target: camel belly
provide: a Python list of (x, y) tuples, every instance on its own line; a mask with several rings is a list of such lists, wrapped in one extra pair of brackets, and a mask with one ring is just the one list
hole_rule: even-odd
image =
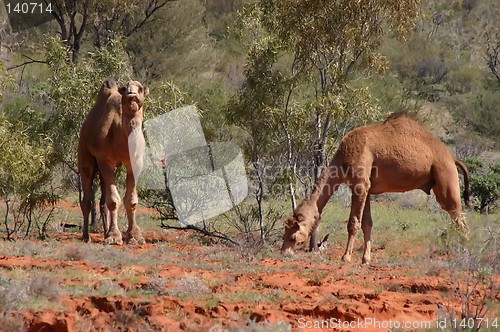
[(375, 165), (372, 169), (370, 180), (370, 194), (378, 194), (386, 192), (404, 192), (416, 189), (422, 189), (428, 194), (433, 185), (433, 179), (430, 165), (427, 167), (414, 167), (410, 164), (402, 167), (402, 165)]

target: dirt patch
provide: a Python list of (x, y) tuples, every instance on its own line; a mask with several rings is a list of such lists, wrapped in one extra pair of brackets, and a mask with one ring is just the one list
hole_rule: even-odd
[[(57, 257), (49, 251), (36, 256), (10, 256), (3, 253), (0, 257), (0, 267), (4, 273), (22, 274), (28, 279), (41, 272), (53, 275), (63, 290), (57, 301), (60, 308), (52, 309), (49, 305), (41, 309), (12, 309), (10, 315), (23, 318), (29, 331), (79, 331), (89, 328), (94, 331), (120, 330), (125, 331), (197, 331), (216, 326), (229, 329), (251, 324), (274, 324), (284, 322), (299, 330), (308, 330), (317, 326), (311, 324), (332, 321), (354, 322), (358, 320), (373, 319), (381, 321), (435, 321), (442, 311), (456, 312), (460, 311), (460, 299), (455, 292), (455, 282), (450, 275), (424, 276), (418, 268), (373, 266), (340, 263), (337, 250), (331, 249), (320, 255), (301, 253), (290, 259), (273, 253), (270, 257), (250, 259), (233, 248), (195, 245), (191, 234), (161, 231), (146, 231), (145, 236), (152, 235), (155, 239), (143, 245), (107, 247), (99, 243), (87, 244), (79, 242), (79, 235), (57, 234), (52, 237), (60, 251), (77, 246), (85, 249), (85, 254)], [(43, 242), (34, 241), (34, 246), (48, 246)], [(101, 257), (106, 253), (111, 256)]]

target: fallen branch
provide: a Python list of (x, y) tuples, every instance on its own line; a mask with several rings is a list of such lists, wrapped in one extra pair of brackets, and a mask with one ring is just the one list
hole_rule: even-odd
[(203, 228), (198, 227), (193, 225), (188, 225), (184, 227), (178, 226), (174, 226), (166, 224), (165, 225), (162, 221), (161, 226), (161, 227), (167, 229), (182, 230), (184, 231), (189, 230), (193, 230), (201, 233), (206, 236), (214, 237), (227, 241), (236, 246), (240, 246), (240, 244), (227, 236), (224, 234), (217, 232), (211, 232)]

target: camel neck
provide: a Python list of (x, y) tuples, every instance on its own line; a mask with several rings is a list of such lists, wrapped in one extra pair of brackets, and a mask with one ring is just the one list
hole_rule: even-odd
[(142, 112), (137, 112), (133, 115), (130, 114), (126, 112), (122, 112), (122, 127), (123, 127), (125, 131), (125, 135), (127, 136), (135, 129), (142, 126), (143, 119)]
[(325, 168), (324, 168), (320, 177), (316, 183), (313, 191), (310, 198), (311, 201), (316, 203), (316, 205), (320, 214), (328, 202), (331, 197), (335, 192), (341, 184), (341, 180), (338, 176), (337, 172), (334, 171), (337, 166), (333, 163)]

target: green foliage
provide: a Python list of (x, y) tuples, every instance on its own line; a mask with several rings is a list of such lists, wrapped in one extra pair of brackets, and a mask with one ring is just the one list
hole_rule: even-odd
[[(137, 33), (127, 38), (126, 47), (134, 67), (135, 74), (146, 79), (161, 81), (166, 78), (173, 79), (177, 82), (186, 81), (193, 81), (199, 79), (201, 74), (211, 77), (215, 74), (214, 67), (218, 64), (220, 54), (213, 43), (207, 23), (212, 23), (204, 20), (206, 9), (203, 3), (197, 0), (174, 1), (175, 4), (158, 14), (159, 18), (156, 22), (146, 25)], [(208, 7), (211, 1), (206, 1)]]
[(76, 147), (78, 140), (78, 133), (85, 116), (93, 106), (98, 91), (103, 81), (109, 77), (114, 77), (119, 83), (127, 80), (131, 72), (128, 62), (128, 58), (119, 42), (112, 42), (108, 48), (101, 48), (89, 53), (87, 57), (75, 64), (70, 61), (71, 53), (65, 44), (53, 37), (48, 37), (46, 41), (46, 57), (50, 71), (50, 76), (45, 87), (39, 85), (40, 93), (52, 103), (53, 110), (48, 121), (49, 127), (48, 131), (54, 142), (59, 159), (74, 169), (76, 164)]
[(46, 145), (40, 144), (36, 144), (30, 140), (28, 135), (23, 132), (23, 128), (15, 126), (0, 115), (0, 178), (2, 184), (0, 188), (0, 198), (5, 199), (16, 197), (23, 197), (34, 191), (47, 176), (50, 170), (47, 167), (50, 150), (50, 142)]
[(51, 175), (52, 155), (52, 145), (48, 139), (41, 137), (37, 140), (29, 136), (23, 129), (23, 123), (19, 121), (15, 125), (11, 123), (0, 112), (0, 196), (6, 208), (3, 223), (8, 238), (21, 231), (25, 232), (25, 236), (29, 235), (31, 226), (36, 226), (40, 237), (45, 237), (48, 223), (51, 218), (51, 213), (47, 216), (41, 216), (46, 208), (53, 207), (58, 198), (51, 190), (46, 188), (46, 184)]
[(0, 101), (4, 96), (6, 91), (10, 89), (16, 89), (17, 87), (15, 83), (14, 79), (12, 75), (6, 73), (6, 69), (5, 65), (3, 61), (0, 61)]
[(325, 71), (326, 75), (320, 83), (324, 95), (328, 84), (334, 86), (330, 88), (334, 91), (345, 82), (356, 65), (380, 71), (386, 67), (386, 59), (376, 51), (380, 46), (382, 37), (387, 32), (382, 28), (385, 23), (397, 36), (404, 36), (414, 25), (420, 1), (416, 0), (367, 1), (360, 2), (346, 1), (331, 1), (297, 0), (293, 1), (283, 0), (261, 0), (260, 4), (263, 10), (262, 20), (265, 26), (276, 35), (278, 40), (286, 46), (294, 51), (298, 66), (306, 71), (314, 70)]
[(500, 103), (500, 91), (495, 91), (485, 88), (476, 92), (472, 92), (458, 96), (453, 99), (448, 100), (448, 104), (453, 112), (452, 113), (455, 119), (459, 122), (469, 127), (475, 131), (493, 140), (497, 145), (500, 140), (500, 118), (498, 115), (498, 106)]
[(471, 174), (470, 178), (471, 194), (477, 198), (479, 204), (475, 204), (475, 208), (482, 213), (487, 213), (492, 212), (500, 199), (500, 164), (493, 164), (486, 168), (480, 160), (473, 158), (469, 158), (465, 160)]
[(189, 96), (181, 90), (181, 88), (172, 82), (168, 81), (160, 81), (150, 87), (150, 90), (155, 92), (148, 98), (148, 101), (145, 105), (145, 109), (144, 111), (146, 120), (170, 111), (190, 104)]

